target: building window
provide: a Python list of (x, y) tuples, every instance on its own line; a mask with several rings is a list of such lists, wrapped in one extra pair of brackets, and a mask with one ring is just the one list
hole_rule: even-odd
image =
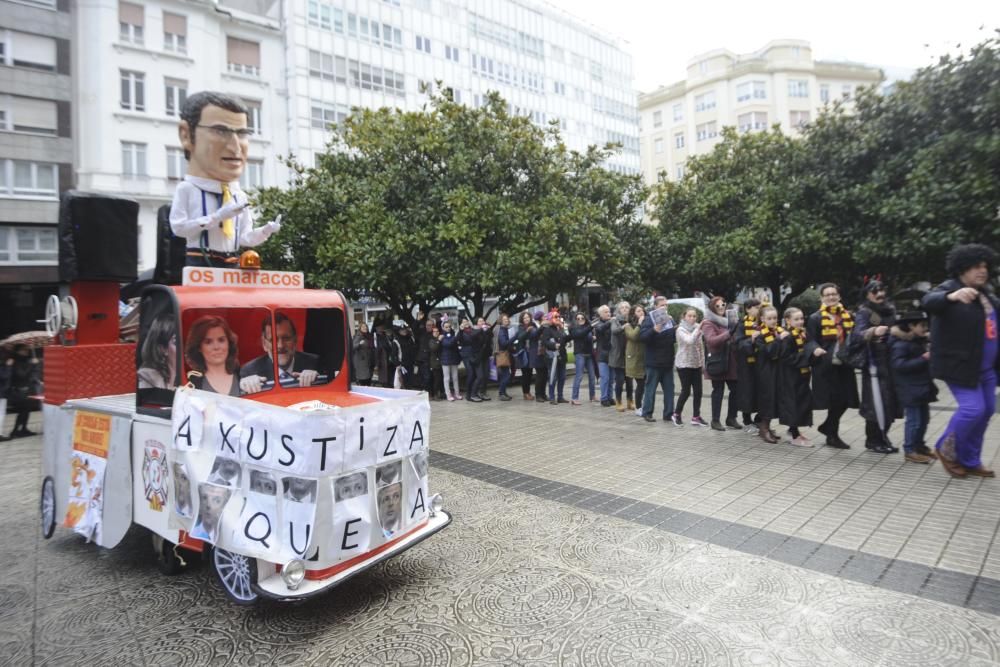
[(348, 111), (346, 107), (339, 105), (333, 105), (316, 101), (311, 102), (311, 124), (312, 128), (327, 130), (332, 123), (341, 124), (347, 119)]
[(852, 88), (850, 84), (843, 84), (842, 87), (841, 98), (846, 101), (852, 99)]
[(696, 125), (696, 135), (697, 141), (703, 141), (717, 136), (716, 122), (714, 121)]
[(675, 143), (675, 148), (680, 149), (685, 148), (685, 137), (684, 133), (677, 133), (674, 135)]
[(185, 160), (183, 150), (175, 147), (166, 147), (167, 171), (167, 179), (174, 181), (182, 180), (187, 170), (187, 161)]
[(790, 111), (790, 125), (792, 128), (801, 129), (810, 122), (810, 111)]
[(737, 85), (736, 90), (736, 96), (737, 102), (743, 102), (752, 99), (766, 99), (766, 82), (762, 81), (749, 81)]
[(146, 162), (146, 144), (129, 142), (121, 142), (122, 154), (122, 172), (125, 177), (147, 177)]
[(793, 79), (788, 81), (788, 93), (789, 97), (800, 98), (809, 98), (809, 91), (808, 80), (799, 80)]
[(0, 64), (48, 71), (56, 71), (56, 43), (54, 39), (37, 35), (12, 31), (0, 30)]
[(744, 133), (753, 130), (767, 130), (767, 112), (751, 112), (738, 115), (738, 125), (739, 131)]
[(120, 104), (122, 109), (137, 111), (145, 111), (144, 83), (144, 73), (125, 70), (120, 70), (121, 97)]
[(187, 90), (187, 82), (169, 78), (165, 80), (165, 111), (167, 116), (179, 116), (181, 110), (186, 100)]
[(144, 9), (142, 5), (125, 2), (119, 2), (119, 15), (120, 41), (135, 44), (140, 46), (144, 44)]
[(416, 41), (416, 49), (427, 53), (431, 53), (431, 44), (428, 38), (417, 35), (415, 39)]
[(10, 96), (0, 95), (0, 130), (36, 134), (42, 134), (54, 136), (58, 133), (58, 122), (57, 105), (55, 101), (16, 96)]
[(310, 75), (313, 76), (342, 83), (346, 83), (347, 79), (347, 63), (345, 58), (328, 54), (323, 54), (317, 51), (310, 50)]
[(252, 129), (255, 136), (260, 136), (262, 133), (262, 103), (259, 101), (242, 99), (248, 111), (247, 118), (248, 128)]
[(459, 62), (459, 48), (447, 45), (445, 47), (445, 52), (446, 58), (455, 62)]
[(662, 111), (655, 111), (652, 115), (652, 124), (654, 128), (662, 126)]
[(556, 94), (565, 96), (566, 92), (566, 83), (558, 81), (553, 81), (554, 91)]
[(823, 104), (828, 103), (830, 98), (830, 88), (829, 84), (820, 84), (820, 99)]
[(227, 37), (227, 63), (228, 71), (235, 73), (256, 77), (260, 77), (260, 47), (259, 43), (232, 37)]
[(685, 174), (685, 165), (677, 165), (676, 170), (676, 180), (680, 181), (684, 178)]
[(679, 103), (673, 105), (672, 111), (673, 115), (673, 120), (676, 122), (684, 120), (683, 104)]
[(716, 97), (714, 91), (709, 91), (695, 97), (695, 111), (698, 112), (710, 110), (716, 108)]
[(17, 197), (40, 197), (53, 198), (58, 196), (58, 172), (56, 164), (5, 159), (0, 161), (0, 196)]
[(263, 160), (248, 160), (245, 168), (240, 178), (240, 185), (243, 190), (255, 189), (263, 187)]
[(32, 227), (0, 227), (0, 263), (7, 264), (33, 264), (38, 265), (47, 264), (56, 265), (58, 258), (58, 238), (56, 229), (52, 227)]
[(163, 12), (164, 39), (164, 50), (182, 54), (186, 54), (186, 34), (187, 22), (185, 16)]
[(662, 139), (656, 139), (654, 142), (654, 153), (658, 154), (663, 153), (664, 143)]
[(555, 62), (565, 62), (565, 51), (561, 47), (554, 45), (550, 44), (549, 51), (550, 49), (549, 59)]

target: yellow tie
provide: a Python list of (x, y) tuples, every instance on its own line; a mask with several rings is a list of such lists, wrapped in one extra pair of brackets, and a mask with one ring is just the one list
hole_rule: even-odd
[[(222, 229), (224, 236), (228, 239), (232, 239), (234, 236), (234, 223), (232, 218), (225, 218), (222, 223)], [(222, 197), (222, 204), (225, 205), (233, 201), (233, 200), (228, 183), (221, 183)]]

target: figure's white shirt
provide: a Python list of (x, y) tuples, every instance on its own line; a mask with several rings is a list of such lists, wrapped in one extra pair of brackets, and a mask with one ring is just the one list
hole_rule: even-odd
[[(211, 217), (221, 206), (221, 184), (217, 181), (186, 174), (183, 182), (178, 185), (171, 205), (170, 223), (173, 234), (186, 239), (188, 249), (199, 249), (201, 232), (208, 231), (208, 249), (220, 252), (236, 252), (241, 247), (251, 247), (259, 245), (269, 238), (271, 231), (265, 226), (254, 228), (254, 214), (249, 206), (233, 217), (235, 233), (233, 239), (227, 239), (223, 233), (221, 225), (213, 223)], [(247, 195), (241, 190), (238, 182), (231, 182), (228, 187), (235, 202), (247, 202)]]

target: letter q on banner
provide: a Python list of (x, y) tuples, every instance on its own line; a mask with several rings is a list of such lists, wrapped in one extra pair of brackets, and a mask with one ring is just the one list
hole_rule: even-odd
[(279, 560), (281, 552), (279, 533), (278, 500), (278, 485), (277, 480), (270, 471), (248, 469), (249, 486), (245, 494), (245, 502), (237, 520), (232, 535), (232, 545), (236, 548), (272, 561)]

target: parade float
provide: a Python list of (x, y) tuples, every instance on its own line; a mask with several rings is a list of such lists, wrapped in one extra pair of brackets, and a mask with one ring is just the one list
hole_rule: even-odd
[(425, 393), (350, 385), (350, 306), (339, 291), (305, 289), (303, 274), (262, 269), (254, 254), (233, 268), (184, 266), (181, 285), (150, 284), (140, 293), (137, 340), (122, 343), (119, 328), (119, 286), (136, 278), (136, 203), (127, 199), (66, 194), (60, 216), (60, 264), (63, 297), (53, 296), (47, 311), (47, 328), (58, 340), (46, 350), (41, 525), (46, 539), (60, 525), (105, 548), (115, 548), (134, 524), (149, 532), (153, 555), (163, 573), (176, 574), (201, 554), (233, 602), (250, 605), (261, 598), (292, 600), (313, 596), (409, 548), (444, 528), (452, 519), (428, 488), (429, 404)]

